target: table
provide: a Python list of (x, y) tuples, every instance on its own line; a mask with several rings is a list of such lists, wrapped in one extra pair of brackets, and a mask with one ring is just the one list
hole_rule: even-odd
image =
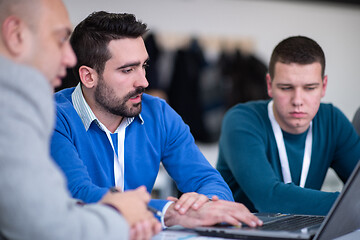
[[(193, 232), (190, 230), (187, 231), (183, 229), (177, 231), (173, 229), (169, 230), (164, 230), (152, 238), (152, 240), (226, 240), (223, 238), (207, 237), (203, 236), (199, 236), (197, 233)], [(225, 239), (228, 240), (230, 239)]]

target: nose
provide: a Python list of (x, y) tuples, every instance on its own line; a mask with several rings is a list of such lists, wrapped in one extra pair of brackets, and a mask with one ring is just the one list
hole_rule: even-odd
[(77, 61), (76, 55), (75, 54), (69, 42), (69, 40), (66, 44), (65, 48), (64, 46), (63, 60), (63, 64), (67, 67), (69, 68), (74, 67)]
[(141, 87), (146, 88), (150, 85), (149, 84), (146, 78), (146, 73), (145, 69), (141, 69), (141, 72), (140, 70), (137, 78), (134, 84), (135, 84), (135, 87)]
[(302, 106), (303, 104), (303, 94), (301, 89), (295, 89), (292, 101), (293, 106)]

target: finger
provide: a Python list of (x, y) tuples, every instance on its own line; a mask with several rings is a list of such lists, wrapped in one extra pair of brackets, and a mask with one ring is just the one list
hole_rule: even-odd
[(135, 240), (136, 238), (136, 231), (134, 227), (131, 227), (130, 230), (130, 238), (131, 240)]
[(207, 196), (200, 194), (202, 195), (199, 195), (198, 199), (192, 204), (191, 208), (195, 210), (199, 209), (202, 205), (203, 207), (203, 204), (209, 201), (209, 198)]
[(228, 214), (224, 214), (226, 215), (223, 215), (222, 220), (219, 222), (218, 223), (224, 222), (234, 226), (242, 226), (242, 223), (236, 218)]
[(239, 206), (236, 206), (236, 210), (230, 212), (234, 218), (238, 219), (239, 221), (244, 223), (251, 227), (261, 226), (262, 225), (262, 221), (260, 220), (248, 210), (245, 206), (241, 204), (236, 204)]
[(138, 240), (143, 239), (143, 233), (142, 226), (141, 222), (138, 222), (134, 224), (131, 229), (131, 240)]
[(143, 239), (151, 239), (151, 238), (153, 235), (151, 220), (147, 220), (142, 222), (143, 235)]
[(186, 193), (182, 195), (176, 202), (175, 207), (174, 205), (175, 210), (179, 210), (182, 206), (187, 200), (190, 196), (192, 194), (188, 193)]
[(215, 195), (213, 197), (212, 195), (211, 201), (218, 201), (219, 199), (219, 197)]
[(136, 234), (137, 234), (135, 239), (138, 240), (146, 240), (151, 239), (152, 235), (153, 237), (152, 225), (151, 225), (149, 220), (145, 220), (138, 222), (136, 225)]
[(221, 211), (221, 209), (214, 209), (215, 211), (202, 220), (200, 224), (202, 226), (210, 226), (216, 224), (222, 223), (226, 223), (235, 226), (241, 226), (241, 222), (226, 211)]
[[(198, 200), (198, 196), (195, 197), (193, 196), (189, 197), (181, 204), (181, 206), (179, 210), (178, 210), (180, 214), (185, 214), (190, 207)], [(179, 202), (181, 199), (178, 201)], [(177, 204), (178, 206), (178, 203)], [(179, 204), (180, 206), (180, 203)]]
[(141, 186), (137, 188), (134, 191), (136, 192), (140, 199), (141, 199), (147, 203), (150, 201), (151, 197), (149, 193), (147, 191), (145, 186)]
[(153, 236), (159, 233), (162, 229), (161, 223), (156, 219), (153, 219), (151, 222), (152, 230), (152, 234)]
[(170, 201), (174, 201), (175, 202), (179, 200), (178, 198), (171, 196), (170, 196), (166, 198), (168, 199), (166, 200)]
[(252, 226), (252, 227), (261, 226), (263, 225), (263, 222), (257, 217), (251, 213), (250, 214), (248, 217), (248, 220), (246, 221), (250, 221), (254, 223)]
[(135, 189), (135, 191), (139, 191), (146, 192), (146, 187), (142, 185), (143, 186), (139, 186), (139, 187)]

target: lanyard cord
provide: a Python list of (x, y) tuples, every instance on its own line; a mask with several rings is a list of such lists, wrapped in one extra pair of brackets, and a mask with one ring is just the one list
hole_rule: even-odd
[[(281, 129), (274, 116), (273, 107), (273, 100), (268, 103), (268, 113), (269, 117), (275, 137), (279, 155), (284, 183), (292, 183), (292, 180), (290, 172), (289, 163), (287, 155), (284, 141), (283, 136)], [(309, 169), (310, 165), (312, 148), (312, 121), (310, 124), (305, 143), (305, 148), (302, 168), (300, 182), (299, 186), (303, 188), (305, 184)]]

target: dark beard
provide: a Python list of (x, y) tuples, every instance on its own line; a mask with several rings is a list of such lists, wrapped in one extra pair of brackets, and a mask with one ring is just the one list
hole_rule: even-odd
[(109, 88), (102, 79), (99, 79), (99, 83), (96, 89), (94, 94), (95, 100), (99, 105), (107, 111), (115, 115), (123, 117), (128, 117), (128, 118), (137, 116), (141, 112), (142, 106), (141, 102), (132, 105), (130, 108), (126, 106), (126, 102), (132, 97), (142, 93), (146, 90), (142, 87), (139, 87), (125, 96), (124, 98), (117, 98), (115, 94), (113, 89)]

